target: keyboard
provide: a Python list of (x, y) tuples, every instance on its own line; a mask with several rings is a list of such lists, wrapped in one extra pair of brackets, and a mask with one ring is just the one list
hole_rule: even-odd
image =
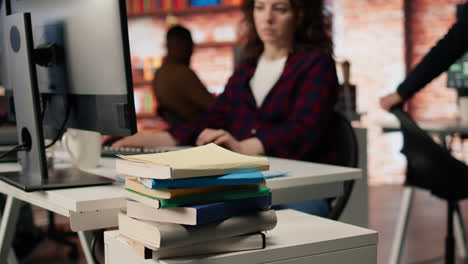
[(137, 155), (141, 154), (160, 153), (178, 150), (189, 148), (191, 146), (182, 146), (160, 147), (151, 148), (135, 147), (121, 147), (103, 146), (101, 154), (102, 157), (114, 157), (118, 154), (125, 155)]

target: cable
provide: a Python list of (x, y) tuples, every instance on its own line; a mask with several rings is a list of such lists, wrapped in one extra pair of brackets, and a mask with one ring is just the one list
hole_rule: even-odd
[(47, 104), (50, 98), (49, 96), (45, 97), (43, 94), (43, 97), (41, 98), (41, 102), (42, 108), (41, 115), (40, 117), (42, 123), (44, 121), (45, 113), (47, 106)]
[(94, 236), (92, 241), (91, 244), (91, 254), (94, 261), (96, 263), (100, 264), (100, 262), (97, 257), (96, 254), (96, 245), (98, 241), (98, 240), (103, 234), (103, 230), (99, 230), (95, 232), (94, 231)]
[(27, 145), (23, 144), (21, 145), (17, 145), (13, 148), (5, 152), (0, 154), (0, 159), (6, 158), (5, 157), (9, 154), (14, 152), (23, 151), (21, 150), (26, 150)]
[[(70, 103), (67, 102), (66, 105), (66, 112), (65, 117), (58, 132), (56, 136), (53, 140), (52, 142), (45, 146), (45, 149), (47, 149), (51, 147), (61, 138), (64, 133), (66, 128), (66, 124), (68, 121), (71, 109)], [(44, 107), (42, 117), (44, 117), (46, 109)], [(43, 106), (46, 107), (47, 107), (47, 103), (44, 103)]]

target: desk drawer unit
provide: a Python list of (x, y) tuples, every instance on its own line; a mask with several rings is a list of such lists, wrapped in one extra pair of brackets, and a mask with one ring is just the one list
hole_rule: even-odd
[(277, 211), (278, 225), (266, 234), (267, 244), (265, 249), (212, 255), (154, 260), (145, 260), (136, 254), (120, 235), (117, 230), (105, 232), (105, 250), (106, 264), (125, 264), (129, 263), (142, 264), (235, 264), (243, 263), (300, 264), (348, 263), (377, 264), (377, 249), (378, 233), (374, 231), (306, 214), (292, 210)]

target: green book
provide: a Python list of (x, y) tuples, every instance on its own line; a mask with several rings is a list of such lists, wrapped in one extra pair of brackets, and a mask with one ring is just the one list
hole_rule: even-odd
[(243, 199), (264, 196), (268, 195), (270, 191), (268, 187), (264, 186), (259, 186), (261, 187), (256, 187), (244, 189), (200, 194), (187, 196), (183, 196), (166, 199), (163, 199), (143, 194), (129, 189), (125, 189), (127, 198), (133, 200), (140, 202), (154, 208), (171, 208), (185, 206), (196, 205), (230, 200)]

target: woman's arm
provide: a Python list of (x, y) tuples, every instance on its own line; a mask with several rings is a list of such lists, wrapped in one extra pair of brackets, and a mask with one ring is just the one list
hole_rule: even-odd
[(402, 83), (398, 87), (397, 91), (403, 100), (410, 98), (414, 94), (435, 78), (445, 71), (468, 50), (468, 3), (463, 5), (462, 17), (454, 24), (446, 34), (425, 56), (419, 64), (410, 72)]
[(239, 141), (233, 137), (230, 133), (222, 129), (211, 129), (209, 128), (202, 131), (198, 137), (196, 141), (196, 145), (204, 145), (210, 143), (214, 143), (236, 152), (243, 154), (250, 155), (261, 155), (265, 153), (264, 148), (262, 142), (258, 138), (254, 137), (249, 138)]

